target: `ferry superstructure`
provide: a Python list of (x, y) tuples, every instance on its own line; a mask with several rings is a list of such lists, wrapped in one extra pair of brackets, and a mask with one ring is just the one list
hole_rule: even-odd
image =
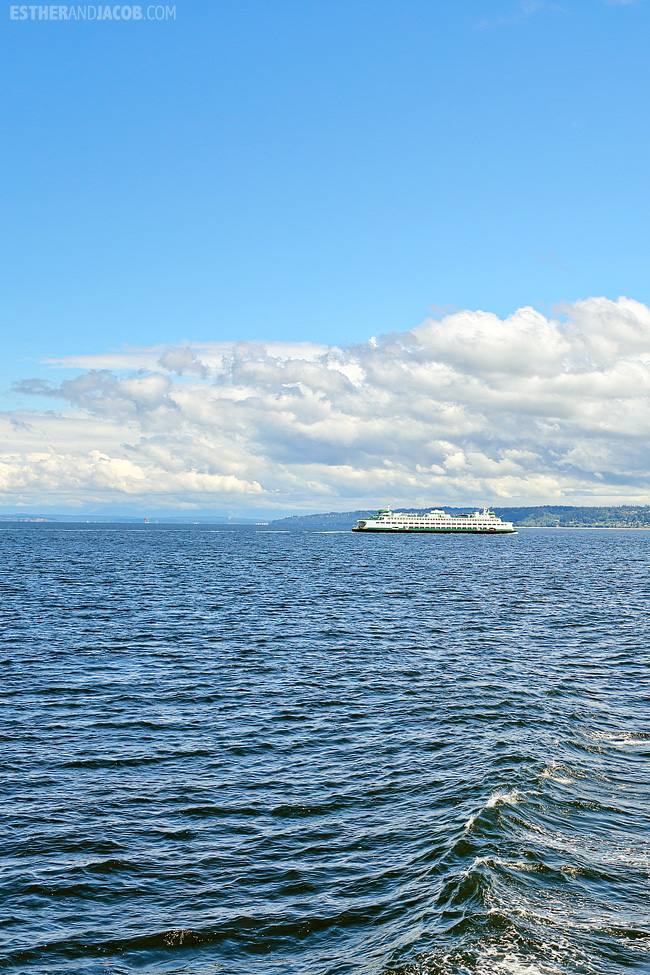
[(517, 533), (512, 522), (505, 522), (488, 508), (468, 514), (452, 515), (440, 509), (433, 509), (424, 514), (405, 512), (392, 512), (390, 508), (380, 509), (377, 515), (360, 520), (352, 530), (360, 532), (391, 533), (405, 532), (412, 533), (447, 533), (496, 534)]

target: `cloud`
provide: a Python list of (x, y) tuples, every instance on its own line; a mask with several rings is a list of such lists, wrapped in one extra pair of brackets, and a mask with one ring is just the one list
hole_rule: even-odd
[[(650, 308), (631, 299), (592, 298), (559, 308), (555, 319), (525, 307), (503, 320), (487, 312), (462, 310), (412, 328), (341, 348), (305, 343), (210, 343), (128, 350), (84, 359), (82, 372), (60, 383), (26, 378), (17, 389), (46, 403), (46, 409), (26, 408), (0, 416), (0, 501), (3, 505), (138, 502), (148, 507), (237, 505), (240, 511), (364, 507), (384, 503), (421, 506), (431, 504), (649, 501), (650, 491)], [(57, 364), (70, 370), (79, 359), (60, 359)], [(119, 364), (107, 369), (106, 355), (117, 357)]]
[[(507, 14), (494, 18), (485, 19), (476, 24), (476, 28), (480, 30), (511, 25), (525, 20), (539, 13), (552, 12), (566, 13), (565, 8), (560, 5), (542, 0), (520, 0), (520, 3)], [(634, 2), (634, 0), (611, 0), (611, 2)]]
[(548, 265), (556, 271), (562, 274), (574, 274), (573, 270), (563, 263), (555, 253), (552, 251), (544, 254), (535, 255), (535, 260), (540, 263)]
[(162, 368), (173, 372), (178, 375), (183, 375), (198, 376), (204, 378), (209, 374), (209, 369), (207, 365), (199, 359), (194, 351), (188, 346), (183, 347), (169, 348), (159, 358), (158, 363)]

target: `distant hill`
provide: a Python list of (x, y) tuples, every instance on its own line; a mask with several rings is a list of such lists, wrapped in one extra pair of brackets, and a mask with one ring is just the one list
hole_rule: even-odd
[(307, 515), (297, 515), (271, 521), (268, 526), (275, 528), (303, 530), (307, 529), (318, 530), (338, 530), (351, 529), (356, 523), (360, 519), (376, 513), (377, 509), (365, 509), (347, 512), (335, 512)]
[[(496, 507), (491, 509), (505, 521), (511, 521), (517, 527), (571, 527), (650, 528), (650, 506), (624, 506), (602, 507), (580, 506), (528, 506), (524, 507)], [(353, 511), (291, 516), (270, 522), (270, 527), (299, 530), (350, 530), (360, 519), (376, 513), (376, 509), (361, 509)], [(477, 509), (470, 506), (458, 508), (444, 506), (444, 510), (451, 514), (470, 512)], [(394, 510), (423, 513), (431, 508), (399, 508)]]
[(650, 528), (650, 506), (534, 506), (529, 507), (508, 507), (492, 509), (505, 520), (509, 520), (521, 527), (597, 527), (620, 528)]

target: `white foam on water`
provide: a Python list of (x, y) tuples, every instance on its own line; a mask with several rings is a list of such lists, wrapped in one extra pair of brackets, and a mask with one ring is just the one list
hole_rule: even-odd
[(631, 732), (627, 732), (618, 730), (614, 732), (596, 731), (590, 731), (590, 736), (596, 740), (616, 747), (625, 746), (650, 745), (650, 734), (640, 734), (638, 730)]
[(559, 784), (568, 785), (575, 783), (575, 777), (568, 774), (566, 768), (555, 759), (540, 773), (540, 778), (552, 781)]
[(499, 791), (494, 793), (488, 800), (484, 808), (493, 808), (499, 805), (518, 805), (524, 795), (518, 789), (514, 789), (509, 792), (503, 792)]
[[(567, 972), (576, 970), (575, 966), (579, 965), (579, 971), (597, 974), (601, 970), (593, 964), (593, 959), (564, 934), (557, 931), (555, 936), (539, 941), (531, 951), (526, 951), (524, 947), (513, 939), (506, 936), (503, 940), (480, 946), (476, 958), (476, 975), (566, 975)], [(528, 916), (538, 924), (548, 922), (548, 915), (530, 911)]]
[[(481, 967), (478, 968), (478, 975), (497, 975), (497, 973), (503, 973), (509, 975), (557, 975), (561, 970), (555, 966), (551, 966), (543, 963), (529, 963), (513, 955), (509, 954), (500, 959), (490, 960), (487, 968)], [(479, 966), (484, 965), (483, 958), (479, 962)]]
[[(553, 956), (557, 957), (557, 951), (550, 945), (541, 945), (542, 959), (525, 958), (514, 945), (488, 945), (479, 949), (471, 966), (471, 971), (477, 975), (563, 975), (566, 971), (566, 966), (556, 964)], [(457, 971), (458, 959), (452, 951), (439, 960), (444, 967), (444, 973)], [(468, 961), (464, 956), (462, 971), (469, 972)]]
[(646, 738), (617, 738), (610, 741), (611, 744), (617, 746), (623, 746), (650, 745), (650, 741)]
[(547, 779), (556, 783), (566, 785), (573, 784), (576, 780), (567, 776), (555, 775), (549, 770), (544, 770), (541, 774), (541, 778)]
[(470, 829), (483, 810), (493, 808), (500, 805), (518, 805), (520, 801), (524, 798), (523, 794), (519, 789), (514, 789), (510, 791), (498, 791), (492, 794), (481, 809), (477, 812), (471, 815), (465, 824), (465, 829)]

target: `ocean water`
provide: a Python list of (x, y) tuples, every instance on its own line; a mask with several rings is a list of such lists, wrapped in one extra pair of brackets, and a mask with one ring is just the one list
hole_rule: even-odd
[(0, 529), (1, 702), (0, 969), (20, 973), (182, 973), (196, 975), (527, 975), (650, 972), (650, 532), (525, 530), (513, 537), (396, 536), (171, 526), (3, 525)]

